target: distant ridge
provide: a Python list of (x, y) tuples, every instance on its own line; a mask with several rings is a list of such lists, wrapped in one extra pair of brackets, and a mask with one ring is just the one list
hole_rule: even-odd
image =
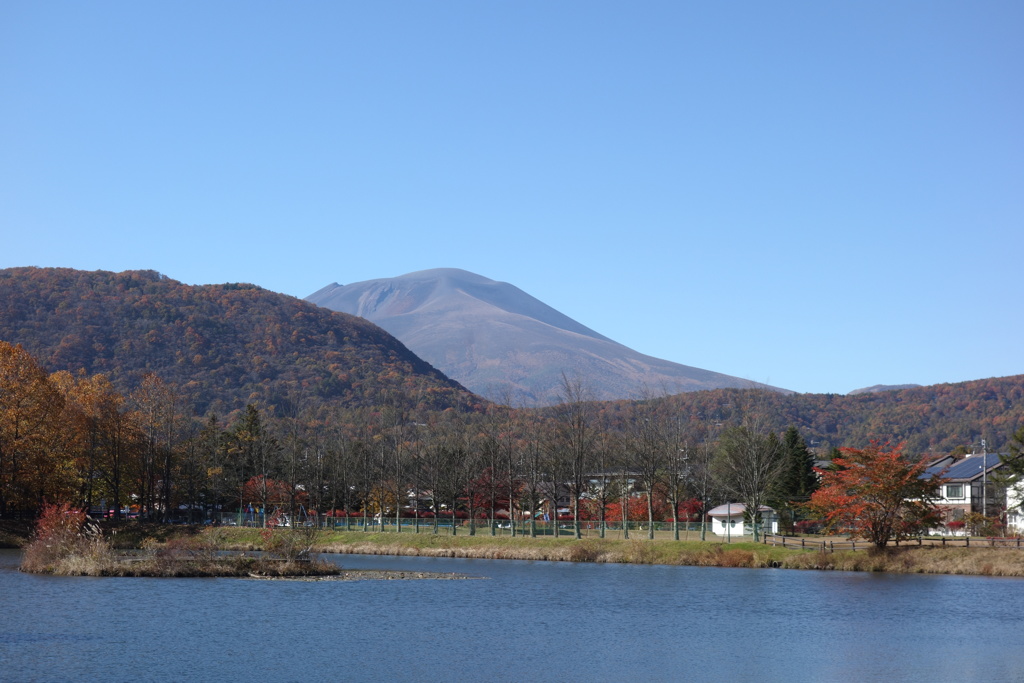
[(394, 335), (420, 357), (472, 391), (491, 400), (534, 405), (557, 404), (562, 374), (581, 377), (597, 401), (635, 398), (645, 394), (668, 394), (718, 388), (757, 388), (778, 389), (744, 379), (647, 356), (618, 343), (581, 324), (512, 285), (458, 269), (446, 268), (414, 272), (397, 277), (377, 279), (345, 285), (331, 284), (308, 296), (307, 300), (325, 308), (364, 317)]
[[(833, 447), (865, 448), (873, 441), (906, 442), (905, 454), (916, 457), (926, 453), (945, 453), (986, 440), (991, 452), (1004, 448), (1016, 429), (1024, 424), (1024, 375), (1012, 376), (857, 394), (784, 394), (777, 392), (746, 392), (728, 389), (680, 394), (664, 399), (674, 414), (714, 416), (726, 425), (740, 424), (751, 411), (763, 419), (767, 415), (767, 427), (779, 434), (790, 425), (797, 427), (807, 443), (822, 457)], [(604, 407), (610, 421), (623, 409), (618, 403)]]

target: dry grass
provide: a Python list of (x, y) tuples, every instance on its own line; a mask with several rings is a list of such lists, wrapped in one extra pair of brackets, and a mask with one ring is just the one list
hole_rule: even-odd
[[(322, 561), (301, 549), (303, 544), (290, 542), (295, 534), (276, 532), (262, 536), (270, 551), (259, 557), (244, 554), (226, 555), (222, 552), (227, 539), (220, 529), (212, 529), (200, 534), (183, 535), (164, 540), (149, 538), (141, 542), (142, 550), (129, 556), (116, 551), (98, 529), (87, 525), (81, 530), (37, 537), (27, 546), (21, 565), (21, 571), (69, 576), (171, 577), (306, 577), (339, 575), (342, 569), (336, 564)], [(303, 534), (301, 540), (308, 543), (309, 534)]]
[[(114, 556), (102, 558), (79, 555), (64, 557), (40, 573), (68, 576), (139, 577), (268, 577), (327, 576), (341, 574), (341, 569), (335, 564), (319, 561), (295, 562), (260, 558), (242, 555), (209, 559), (187, 559), (175, 560), (164, 557), (127, 558)], [(22, 571), (36, 571), (24, 567)]]
[(32, 539), (25, 549), (21, 565), (21, 570), (36, 573), (64, 573), (66, 565), (73, 562), (76, 566), (86, 564), (105, 564), (111, 556), (110, 547), (95, 524), (86, 522), (85, 514), (65, 504), (46, 506), (38, 521)]
[(884, 551), (852, 551), (828, 553), (779, 548), (750, 542), (725, 544), (719, 542), (603, 539), (567, 539), (414, 534), (340, 532), (326, 534), (319, 548), (322, 552), (443, 557), (589, 562), (610, 562), (724, 567), (771, 568), (1005, 576), (1024, 576), (1024, 552), (1013, 549), (915, 547), (890, 548)]
[(818, 552), (795, 555), (786, 559), (782, 566), (787, 568), (910, 573), (976, 575), (1016, 577), (1024, 577), (1024, 552), (1014, 549), (970, 548), (945, 548), (924, 546), (916, 548), (893, 548), (883, 551), (822, 553)]
[(468, 536), (348, 532), (327, 533), (318, 549), (322, 552), (440, 557), (548, 561), (754, 567), (781, 566), (778, 558), (794, 552), (751, 543), (726, 545), (712, 542), (657, 540), (590, 539)]

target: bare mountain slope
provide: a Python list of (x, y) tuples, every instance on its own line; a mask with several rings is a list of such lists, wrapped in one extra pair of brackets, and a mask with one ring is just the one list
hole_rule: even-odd
[(589, 329), (510, 284), (495, 281), (459, 269), (433, 269), (391, 278), (373, 280), (346, 285), (330, 284), (306, 298), (323, 307), (364, 317), (391, 333), (422, 358), (475, 393), (493, 400), (520, 402), (529, 405), (557, 403), (562, 372), (583, 378), (596, 399), (608, 400), (637, 397), (647, 390), (653, 393), (677, 393), (704, 389), (765, 387), (757, 383), (640, 354)]

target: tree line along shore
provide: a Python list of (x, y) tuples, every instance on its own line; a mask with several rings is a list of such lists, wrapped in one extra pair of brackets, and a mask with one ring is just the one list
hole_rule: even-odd
[[(119, 394), (104, 375), (46, 373), (25, 349), (0, 342), (0, 518), (34, 514), (46, 504), (61, 504), (99, 520), (241, 524), (257, 515), (260, 526), (322, 525), (329, 520), (388, 520), (398, 528), (405, 519), (442, 521), (454, 527), (460, 520), (565, 525), (579, 541), (581, 525), (644, 522), (652, 541), (656, 522), (674, 524), (707, 520), (716, 503), (742, 504), (757, 541), (763, 509), (778, 511), (780, 532), (793, 534), (816, 528), (867, 538), (880, 547), (953, 522), (934, 503), (942, 475), (922, 476), (928, 463), (904, 453), (902, 444), (874, 443), (863, 449), (841, 448), (822, 461), (794, 426), (775, 432), (765, 393), (736, 393), (728, 413), (682, 413), (670, 402), (654, 397), (611, 405), (592, 402), (582, 379), (563, 376), (563, 403), (537, 412), (492, 405), (464, 411), (418, 412), (403, 401), (388, 399), (378, 406), (320, 414), (296, 410), (284, 416), (251, 403), (226, 423), (213, 414), (201, 421), (189, 414), (181, 390), (149, 375), (129, 397)], [(1024, 481), (1024, 425), (1009, 437), (1008, 485)], [(1007, 506), (988, 517), (994, 499), (985, 503), (981, 521), (994, 528), (1003, 522)]]

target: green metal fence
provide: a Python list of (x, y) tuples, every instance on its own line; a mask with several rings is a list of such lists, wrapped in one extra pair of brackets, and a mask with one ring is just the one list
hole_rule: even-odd
[[(453, 535), (530, 536), (571, 538), (576, 536), (576, 523), (569, 521), (554, 522), (537, 520), (477, 519), (473, 520), (463, 519), (401, 518), (397, 524), (395, 518), (361, 517), (305, 517), (300, 515), (298, 520), (282, 513), (268, 514), (244, 511), (240, 513), (221, 513), (211, 521), (227, 526), (263, 527), (268, 521), (284, 526), (313, 526), (342, 531), (390, 532), (395, 533), (432, 533)], [(613, 522), (581, 521), (579, 525), (579, 536), (585, 538), (638, 539), (676, 540), (701, 540), (701, 522), (655, 522), (651, 524), (645, 521)], [(713, 534), (709, 523), (704, 526), (704, 538), (723, 540), (727, 537)], [(744, 534), (733, 533), (731, 537), (736, 540), (744, 539)], [(745, 536), (751, 536), (748, 528)]]

